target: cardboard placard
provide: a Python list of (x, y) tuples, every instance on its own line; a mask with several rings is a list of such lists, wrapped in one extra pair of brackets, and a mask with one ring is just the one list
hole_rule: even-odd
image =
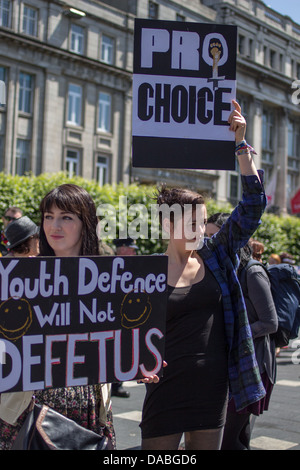
[(236, 26), (135, 19), (134, 49), (133, 102), (133, 141), (133, 167), (166, 168), (213, 169), (235, 170), (235, 135), (229, 128), (228, 119), (236, 92), (236, 42), (237, 30)]
[(152, 373), (161, 374), (164, 349), (166, 303), (167, 256), (139, 256), (113, 257), (103, 257), (45, 258), (0, 258), (0, 392), (13, 391), (22, 391), (131, 380), (145, 377)]

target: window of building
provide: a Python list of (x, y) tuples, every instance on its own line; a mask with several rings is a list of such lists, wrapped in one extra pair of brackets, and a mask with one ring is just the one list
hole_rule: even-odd
[(149, 1), (148, 12), (148, 17), (151, 19), (158, 19), (158, 4), (152, 1)]
[(7, 72), (5, 67), (0, 66), (0, 109), (1, 109), (5, 108), (6, 102), (6, 90), (7, 76)]
[(239, 94), (239, 91), (237, 94), (237, 101), (240, 105), (242, 114), (245, 118), (247, 122), (249, 110), (249, 99), (247, 95), (243, 94)]
[(20, 71), (19, 80), (19, 106), (18, 108), (20, 112), (30, 113), (32, 112), (33, 90), (33, 76), (29, 74), (21, 72)]
[(0, 26), (5, 27), (10, 27), (11, 19), (11, 1), (9, 0), (0, 0)]
[(114, 63), (114, 39), (104, 34), (102, 34), (101, 45), (101, 61), (110, 65)]
[(38, 10), (30, 6), (26, 5), (25, 4), (23, 8), (22, 29), (22, 33), (32, 36), (37, 36), (38, 16)]
[(3, 171), (4, 167), (4, 136), (2, 135), (0, 135), (0, 171)]
[(102, 186), (107, 183), (108, 183), (108, 173), (109, 169), (108, 162), (108, 156), (99, 155), (97, 156), (96, 165), (96, 180), (100, 186)]
[(82, 87), (76, 84), (70, 83), (68, 90), (68, 115), (67, 120), (68, 124), (79, 126), (83, 125), (82, 124)]
[(280, 53), (279, 56), (279, 71), (282, 73), (286, 72), (285, 71), (284, 62), (284, 58), (283, 54)]
[(295, 67), (295, 63), (294, 59), (291, 59), (290, 65), (291, 64), (290, 68), (291, 72), (291, 77), (292, 77), (295, 78), (293, 77), (298, 78), (296, 77), (295, 76), (295, 69), (294, 71)]
[(71, 178), (74, 176), (79, 176), (80, 174), (80, 154), (79, 150), (69, 149), (67, 149), (66, 153), (65, 166), (65, 170), (67, 174), (68, 177)]
[(104, 132), (111, 132), (111, 95), (107, 93), (103, 92), (99, 92), (99, 105), (98, 126), (98, 130), (100, 130)]
[(286, 192), (287, 200), (290, 201), (290, 199), (294, 196), (296, 192), (299, 188), (299, 173), (292, 172), (288, 172), (287, 175), (287, 188)]
[(21, 139), (17, 139), (16, 157), (15, 166), (15, 174), (20, 176), (23, 175), (30, 170), (30, 142), (29, 140)]
[(248, 50), (247, 55), (249, 58), (254, 59), (254, 44), (253, 39), (249, 38), (248, 46)]
[(246, 39), (243, 35), (239, 35), (238, 38), (238, 53), (242, 55), (246, 54), (245, 53), (245, 45)]
[(300, 168), (300, 125), (294, 121), (289, 121), (288, 126), (288, 169), (294, 171), (299, 172)]
[(275, 118), (273, 110), (264, 109), (262, 117), (262, 167), (265, 171), (266, 177), (266, 182), (271, 176), (272, 170), (274, 163), (274, 143), (275, 135), (274, 137), (275, 125)]
[(228, 175), (228, 200), (231, 204), (235, 206), (241, 199), (242, 194), (241, 179), (239, 172), (235, 172), (230, 172)]
[(265, 66), (269, 66), (269, 60), (268, 51), (269, 53), (267, 46), (264, 46), (263, 51), (263, 62)]
[(71, 51), (76, 53), (79, 54), (83, 54), (84, 52), (84, 28), (76, 24), (72, 24), (71, 27), (70, 48)]
[(272, 69), (276, 69), (277, 67), (277, 56), (276, 51), (272, 50), (270, 50), (270, 66)]

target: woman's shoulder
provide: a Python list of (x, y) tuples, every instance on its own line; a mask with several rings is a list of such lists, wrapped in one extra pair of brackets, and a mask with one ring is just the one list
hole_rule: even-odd
[(247, 272), (247, 276), (254, 276), (265, 279), (270, 283), (269, 278), (266, 267), (261, 263), (258, 261), (254, 262), (253, 262), (246, 268)]

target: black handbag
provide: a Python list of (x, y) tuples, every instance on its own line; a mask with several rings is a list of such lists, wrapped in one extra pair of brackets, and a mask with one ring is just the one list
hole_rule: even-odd
[(40, 406), (34, 403), (33, 408), (29, 412), (27, 417), (16, 438), (11, 450), (112, 450), (112, 446), (110, 438), (106, 436), (101, 436), (79, 425), (74, 421), (66, 417), (45, 405)]

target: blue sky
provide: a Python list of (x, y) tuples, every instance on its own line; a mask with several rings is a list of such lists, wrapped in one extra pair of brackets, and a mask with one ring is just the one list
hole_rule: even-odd
[(282, 14), (290, 16), (293, 20), (299, 24), (300, 24), (300, 1), (298, 0), (263, 0), (265, 4), (269, 6), (273, 9), (277, 11)]

